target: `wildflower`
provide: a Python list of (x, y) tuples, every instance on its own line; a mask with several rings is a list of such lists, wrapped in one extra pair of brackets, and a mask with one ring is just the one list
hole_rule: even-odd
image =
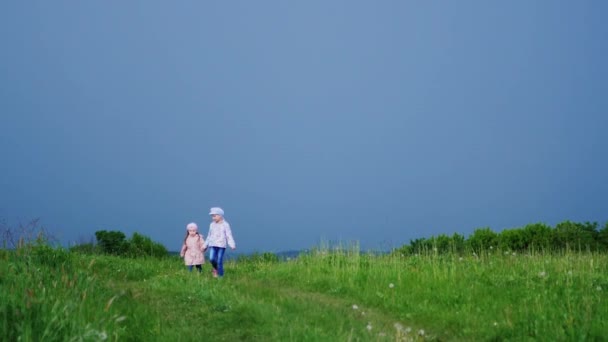
[(512, 256), (516, 256), (516, 253), (514, 252), (513, 251)]
[(116, 318), (115, 322), (117, 322), (117, 323), (125, 320), (126, 318), (126, 316), (121, 316), (117, 318)]
[(103, 332), (100, 332), (98, 336), (101, 341), (102, 339), (102, 341), (107, 339), (107, 335), (105, 331), (101, 331)]
[(492, 250), (493, 248), (493, 246), (490, 246), (489, 249)]
[(498, 323), (496, 321), (492, 324), (495, 326), (498, 326)]
[(601, 286), (597, 286), (596, 289), (598, 291), (602, 291), (602, 287)]
[(400, 332), (404, 330), (404, 328), (400, 323), (396, 322), (394, 325), (394, 328), (398, 331)]
[(404, 331), (409, 334), (412, 330), (412, 328), (410, 327), (406, 327)]
[(570, 276), (572, 276), (573, 273), (572, 270), (568, 271), (567, 275), (568, 274)]
[(507, 251), (504, 252), (505, 255), (509, 255), (509, 252)]
[(363, 312), (362, 310), (361, 315), (363, 315), (364, 317), (365, 314), (364, 310)]
[(385, 337), (386, 335), (386, 333), (382, 332), (381, 331), (378, 335), (381, 337)]
[(459, 261), (463, 261), (463, 258), (461, 257), (459, 257)]
[(367, 330), (370, 331), (372, 330), (372, 326), (371, 323), (368, 322), (367, 326), (366, 327)]
[(546, 272), (544, 271), (540, 271), (542, 272), (539, 272), (538, 276), (542, 278), (546, 276)]
[(394, 288), (394, 284), (392, 283), (390, 283), (389, 286), (389, 288)]
[(356, 304), (352, 306), (353, 310), (358, 310), (359, 308)]
[(424, 336), (425, 335), (425, 331), (422, 329), (421, 328), (418, 332), (419, 337), (420, 336)]

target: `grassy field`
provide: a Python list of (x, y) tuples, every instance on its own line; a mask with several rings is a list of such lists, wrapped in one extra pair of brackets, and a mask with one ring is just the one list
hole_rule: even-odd
[(557, 341), (606, 341), (608, 329), (608, 256), (602, 254), (574, 253), (522, 255), (493, 250), (477, 255), (434, 255), (412, 256), (363, 254), (356, 246), (345, 248), (321, 248), (291, 260), (279, 262), (258, 257), (229, 261), (224, 279), (212, 279), (209, 264), (204, 265), (204, 274), (188, 273), (179, 258), (155, 259), (128, 259), (106, 256), (87, 256), (42, 246), (14, 251), (0, 251), (0, 329), (2, 341), (198, 341), (202, 340), (245, 341), (396, 341), (405, 340), (477, 341), (528, 340)]

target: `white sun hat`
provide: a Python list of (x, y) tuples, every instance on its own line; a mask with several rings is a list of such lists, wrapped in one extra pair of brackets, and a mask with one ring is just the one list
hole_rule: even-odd
[(224, 216), (224, 210), (219, 207), (212, 207), (210, 210), (209, 215), (217, 215)]

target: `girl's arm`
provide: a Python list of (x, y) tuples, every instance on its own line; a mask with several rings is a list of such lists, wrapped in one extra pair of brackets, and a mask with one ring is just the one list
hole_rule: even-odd
[(185, 243), (182, 246), (180, 253), (180, 257), (184, 257), (185, 253), (187, 249), (187, 247)]
[(201, 251), (204, 251), (205, 247), (205, 240), (203, 235), (201, 234), (199, 234), (199, 239), (198, 246)]
[(212, 230), (212, 226), (210, 223), (208, 234), (208, 239), (204, 241), (203, 246), (203, 251), (205, 251), (207, 249), (209, 241), (209, 236), (211, 236)]
[(200, 250), (203, 252), (202, 257), (202, 262), (204, 265), (205, 261), (205, 257), (204, 253), (206, 250), (206, 248), (204, 246), (205, 242), (204, 238), (202, 234), (200, 234), (200, 238), (199, 245)]
[(234, 250), (236, 247), (234, 239), (232, 235), (231, 229), (230, 226), (226, 221), (224, 224), (225, 229), (225, 233), (227, 240), (228, 245)]

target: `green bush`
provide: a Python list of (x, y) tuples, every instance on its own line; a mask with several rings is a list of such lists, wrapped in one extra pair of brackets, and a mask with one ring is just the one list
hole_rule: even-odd
[(99, 247), (103, 253), (113, 255), (124, 255), (128, 249), (128, 245), (125, 234), (119, 231), (110, 231), (102, 230), (100, 231), (96, 231), (95, 234), (97, 241)]
[(484, 228), (476, 229), (467, 241), (469, 247), (474, 251), (478, 253), (491, 247), (498, 246), (498, 234), (494, 232), (489, 228)]
[(132, 237), (128, 243), (128, 255), (132, 257), (148, 256), (155, 257), (164, 257), (168, 256), (168, 252), (166, 248), (161, 244), (153, 242), (150, 238), (142, 235), (138, 233), (134, 233)]

